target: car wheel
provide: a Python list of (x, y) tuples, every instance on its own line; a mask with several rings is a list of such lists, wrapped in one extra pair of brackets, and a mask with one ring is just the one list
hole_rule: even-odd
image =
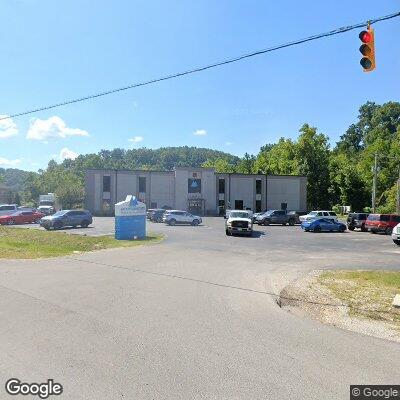
[(44, 227), (48, 232), (50, 229), (50, 227), (48, 226), (44, 226)]
[(289, 226), (294, 226), (295, 224), (295, 220), (294, 219), (290, 219), (288, 223), (289, 223)]
[(342, 233), (346, 232), (345, 231), (345, 227), (344, 226), (340, 226), (339, 228), (339, 232)]
[(268, 220), (264, 220), (263, 223), (264, 226), (268, 226), (270, 223)]
[(62, 227), (62, 223), (60, 221), (56, 221), (53, 226), (55, 230), (61, 229)]
[(7, 221), (7, 225), (14, 225), (15, 224), (15, 220), (11, 219), (12, 220)]
[(85, 221), (87, 220), (83, 221), (82, 220), (81, 227), (86, 228), (89, 226), (89, 221)]
[(362, 232), (366, 232), (368, 230), (365, 228), (365, 224), (362, 224), (361, 226), (361, 230)]
[(35, 224), (39, 224), (40, 223), (40, 219), (38, 219), (34, 221)]
[(317, 233), (321, 232), (321, 227), (317, 225), (317, 226), (314, 227), (313, 231)]
[(375, 230), (371, 230), (371, 232), (372, 234), (376, 234), (377, 232)]
[(400, 240), (393, 240), (393, 241), (396, 245), (400, 246)]
[(387, 227), (385, 230), (385, 234), (387, 235), (391, 235), (393, 229), (391, 227)]
[(176, 220), (174, 219), (170, 219), (172, 220), (169, 220), (168, 224), (173, 226), (176, 225)]
[(227, 228), (225, 231), (227, 236), (231, 236), (231, 234)]
[(354, 231), (355, 229), (355, 227), (353, 226), (348, 226), (348, 228), (350, 231)]
[(199, 221), (196, 219), (192, 221), (191, 224), (192, 226), (196, 226), (199, 225)]

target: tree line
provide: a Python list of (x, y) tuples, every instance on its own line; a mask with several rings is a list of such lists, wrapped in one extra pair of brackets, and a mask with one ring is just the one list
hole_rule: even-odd
[(242, 158), (223, 152), (210, 149), (185, 146), (154, 149), (141, 148), (127, 150), (118, 148), (79, 156), (74, 160), (65, 160), (60, 163), (50, 160), (47, 169), (36, 172), (29, 172), (18, 170), (0, 170), (0, 180), (17, 189), (19, 200), (25, 204), (35, 204), (42, 193), (55, 192), (65, 208), (82, 206), (84, 202), (84, 171), (89, 168), (167, 170), (172, 170), (175, 166), (214, 167), (217, 172), (296, 175), (303, 175), (308, 177), (308, 208), (313, 209), (331, 209), (338, 205), (350, 205), (352, 210), (359, 211), (370, 206), (373, 174), (372, 167), (376, 153), (378, 157), (377, 204), (379, 212), (394, 212), (396, 208), (396, 182), (399, 177), (400, 159), (400, 102), (390, 102), (380, 105), (370, 101), (360, 107), (357, 119), (341, 136), (338, 142), (332, 147), (328, 136), (309, 124), (304, 124), (300, 129), (296, 140), (282, 137), (278, 142), (265, 144), (256, 155), (245, 154)]

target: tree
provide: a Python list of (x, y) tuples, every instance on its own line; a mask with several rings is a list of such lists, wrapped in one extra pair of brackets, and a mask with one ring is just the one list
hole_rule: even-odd
[(329, 208), (329, 164), (330, 152), (329, 148), (328, 137), (321, 133), (317, 133), (317, 129), (305, 123), (300, 130), (300, 134), (296, 148), (296, 156), (298, 164), (298, 170), (300, 174), (308, 177), (308, 183), (307, 194), (309, 206), (314, 209)]

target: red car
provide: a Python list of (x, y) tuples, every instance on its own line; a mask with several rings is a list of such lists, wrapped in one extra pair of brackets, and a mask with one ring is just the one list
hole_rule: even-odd
[(393, 229), (396, 225), (400, 223), (400, 215), (394, 214), (370, 214), (367, 219), (365, 223), (365, 228), (372, 233), (383, 232), (386, 234), (391, 234)]
[(45, 214), (35, 211), (18, 211), (8, 215), (0, 216), (0, 225), (12, 225), (16, 224), (35, 223), (39, 223), (40, 219), (45, 216)]

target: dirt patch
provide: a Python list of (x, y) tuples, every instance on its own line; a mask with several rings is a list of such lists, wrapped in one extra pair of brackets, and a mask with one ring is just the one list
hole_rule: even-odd
[[(388, 304), (388, 295), (379, 294), (369, 285), (360, 288), (360, 283), (356, 280), (344, 279), (343, 273), (351, 271), (328, 271), (316, 270), (297, 280), (284, 288), (280, 294), (279, 303), (281, 307), (293, 313), (307, 316), (324, 323), (332, 325), (348, 330), (394, 341), (400, 342), (400, 331), (397, 318), (400, 314), (398, 310), (393, 310)], [(370, 302), (364, 298), (366, 291), (373, 294), (374, 301)]]

